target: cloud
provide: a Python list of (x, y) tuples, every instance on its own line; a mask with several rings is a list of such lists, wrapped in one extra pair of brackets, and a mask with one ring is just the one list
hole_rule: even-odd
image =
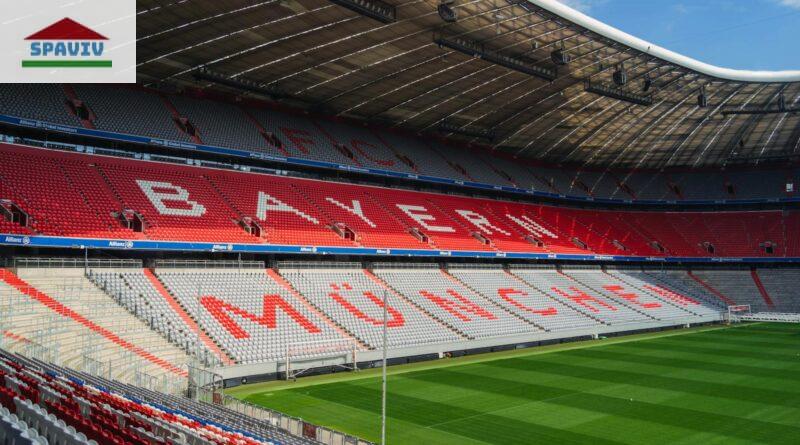
[[(607, 2), (609, 0), (556, 0), (572, 8), (582, 12), (586, 12), (590, 11), (593, 7)], [(800, 2), (800, 0), (783, 0), (786, 1), (791, 1)]]
[(789, 8), (800, 9), (800, 0), (776, 0), (777, 2), (778, 3)]

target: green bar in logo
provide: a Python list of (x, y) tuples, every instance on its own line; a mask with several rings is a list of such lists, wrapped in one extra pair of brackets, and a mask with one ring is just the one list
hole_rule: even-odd
[(112, 68), (112, 60), (22, 60), (22, 67), (25, 68)]

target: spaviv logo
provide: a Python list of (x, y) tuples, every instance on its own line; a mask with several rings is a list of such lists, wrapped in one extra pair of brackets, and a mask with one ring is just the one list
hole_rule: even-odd
[(105, 44), (108, 38), (85, 26), (69, 18), (64, 18), (26, 37), (25, 41), (29, 43), (29, 49), (28, 58), (21, 60), (22, 68), (112, 68), (112, 60), (103, 57), (105, 50)]

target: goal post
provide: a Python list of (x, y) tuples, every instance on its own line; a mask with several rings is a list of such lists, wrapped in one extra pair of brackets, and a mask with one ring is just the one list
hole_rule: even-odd
[(729, 324), (733, 323), (740, 322), (747, 316), (751, 315), (751, 305), (730, 305), (727, 307), (726, 318), (726, 323)]
[(286, 348), (285, 367), (285, 376), (286, 380), (294, 379), (314, 368), (331, 366), (349, 370), (357, 371), (357, 344), (355, 340), (348, 339), (328, 340), (289, 343)]

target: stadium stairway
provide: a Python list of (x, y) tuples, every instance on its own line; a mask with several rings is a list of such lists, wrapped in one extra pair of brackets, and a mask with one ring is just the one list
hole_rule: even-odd
[(609, 325), (608, 321), (598, 318), (584, 308), (567, 299), (560, 299), (553, 296), (551, 291), (545, 290), (538, 286), (533, 282), (522, 277), (517, 274), (513, 273), (513, 271), (505, 270), (506, 274), (513, 279), (523, 284), (536, 290), (542, 294), (555, 301), (566, 306), (585, 317), (594, 321), (595, 323), (603, 325)]
[(768, 292), (764, 286), (756, 269), (757, 268), (751, 268), (750, 272), (753, 280), (758, 290), (766, 305), (770, 310), (774, 309), (775, 305), (773, 301)]
[[(258, 130), (261, 136), (266, 140), (266, 136), (270, 133), (245, 107), (239, 107), (247, 120), (255, 126)], [(267, 140), (267, 143), (272, 147), (279, 151), (285, 156), (290, 157), (291, 155), (283, 146), (282, 144), (274, 144)]]
[[(175, 124), (177, 127), (177, 122), (183, 119), (185, 119), (174, 105), (167, 96), (163, 95), (159, 95), (160, 98), (165, 107), (167, 108), (176, 123)], [(196, 126), (194, 134), (188, 134), (185, 130), (181, 129), (179, 130), (186, 134), (197, 144), (204, 144), (200, 136), (200, 131)]]
[[(9, 309), (15, 315), (8, 319), (10, 332), (39, 342), (43, 347), (55, 347), (53, 357), (68, 366), (81, 367), (89, 357), (109, 368), (103, 371), (122, 381), (132, 382), (136, 378), (135, 371), (154, 376), (187, 377), (187, 371), (180, 367), (188, 362), (188, 357), (183, 351), (172, 345), (149, 328), (146, 324), (129, 313), (83, 276), (83, 269), (21, 269), (18, 275), (8, 269), (0, 269), (0, 292), (9, 295)], [(42, 324), (42, 320), (49, 320), (48, 324)]]
[(362, 350), (370, 349), (368, 345), (345, 328), (333, 320), (319, 308), (317, 307), (297, 290), (280, 272), (275, 269), (266, 269), (266, 274), (274, 281), (297, 299), (310, 312), (315, 314), (343, 337), (357, 342), (357, 347)]
[(690, 270), (687, 271), (688, 276), (692, 278), (696, 282), (727, 305), (733, 305), (738, 304), (733, 300), (724, 295), (716, 289), (696, 275)]
[[(69, 84), (62, 84), (62, 88), (66, 97), (73, 103), (77, 103), (82, 102), (80, 98), (77, 95), (73, 87)], [(76, 118), (80, 120), (83, 127), (89, 129), (95, 129), (93, 121), (93, 112), (90, 108), (86, 107), (86, 109), (89, 113), (86, 119), (81, 117), (76, 114)]]
[(232, 358), (219, 347), (197, 323), (195, 319), (189, 315), (185, 309), (166, 288), (160, 278), (155, 275), (152, 270), (144, 267), (143, 272), (153, 287), (165, 300), (172, 309), (184, 322), (216, 356), (223, 364), (228, 365), (236, 364)]
[[(560, 274), (585, 287), (613, 301), (618, 304), (627, 308), (651, 320), (658, 320), (659, 318), (646, 309), (655, 309), (661, 306), (651, 303), (641, 302), (641, 296), (634, 293), (626, 292), (622, 289), (611, 284), (602, 283), (600, 278), (594, 274), (582, 276), (580, 269), (573, 271), (566, 271), (559, 269)], [(591, 277), (591, 279), (586, 278)]]
[(605, 269), (602, 271), (610, 277), (619, 281), (643, 293), (663, 302), (663, 303), (696, 316), (702, 316), (708, 314), (708, 311), (697, 309), (703, 307), (697, 300), (672, 290), (659, 286), (647, 283), (625, 273), (609, 272)]
[(549, 330), (533, 320), (522, 316), (503, 305), (499, 304), (479, 290), (472, 286), (467, 281), (460, 278), (445, 269), (440, 269), (443, 275), (452, 281), (468, 289), (478, 296), (482, 297), (485, 301), (493, 306), (526, 323), (530, 324), (543, 332), (547, 332)]
[(398, 298), (404, 301), (426, 316), (442, 326), (454, 332), (458, 335), (465, 339), (472, 339), (469, 335), (456, 327), (448, 323), (444, 320), (406, 296), (400, 292), (383, 279), (374, 273), (374, 271), (367, 269), (363, 269), (368, 278), (376, 283), (381, 287), (388, 291)]

